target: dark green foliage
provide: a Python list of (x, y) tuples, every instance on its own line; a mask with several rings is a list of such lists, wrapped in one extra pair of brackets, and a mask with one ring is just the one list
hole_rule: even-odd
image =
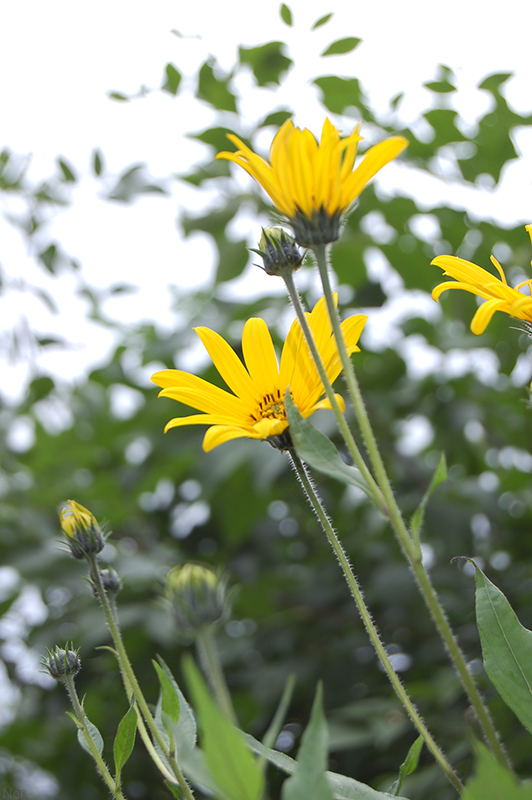
[(284, 74), (289, 70), (293, 63), (291, 59), (284, 55), (283, 51), (286, 46), (281, 42), (273, 41), (265, 44), (259, 47), (249, 48), (239, 47), (239, 59), (241, 64), (248, 65), (252, 71), (258, 86), (263, 86), (273, 84), (279, 85)]

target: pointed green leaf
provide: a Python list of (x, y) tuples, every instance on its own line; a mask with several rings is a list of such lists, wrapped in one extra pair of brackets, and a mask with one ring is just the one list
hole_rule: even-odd
[(475, 776), (469, 780), (461, 796), (462, 800), (532, 800), (532, 784), (521, 785), (516, 778), (508, 768), (497, 762), (493, 755), (484, 745), (477, 743), (475, 748), (477, 752), (477, 759)]
[(274, 717), (267, 731), (263, 738), (263, 743), (266, 748), (272, 748), (278, 737), (286, 715), (287, 710), (291, 700), (295, 683), (295, 675), (291, 674), (288, 678), (278, 707)]
[(282, 3), (279, 10), (280, 15), (284, 23), (288, 26), (293, 26), (293, 17), (291, 9), (284, 3)]
[(326, 777), (326, 771), (328, 752), (328, 729), (323, 710), (322, 693), (321, 683), (317, 689), (309, 723), (303, 735), (297, 758), (297, 764), (295, 773), (283, 783), (282, 794), (283, 800), (333, 800), (333, 793)]
[(167, 63), (165, 67), (165, 78), (162, 84), (161, 89), (173, 95), (176, 95), (182, 78), (181, 74), (175, 66), (171, 63)]
[(179, 702), (179, 718), (175, 730), (175, 747), (178, 760), (184, 757), (184, 755), (195, 748), (197, 737), (197, 728), (194, 714), (188, 702), (182, 693), (169, 668), (161, 657), (157, 656), (161, 668), (166, 675), (173, 687), (177, 695)]
[(475, 563), (476, 575), (476, 612), (481, 641), (484, 666), (495, 687), (505, 702), (514, 712), (524, 726), (532, 733), (532, 632), (522, 626), (503, 593), (486, 577)]
[(119, 783), (121, 771), (130, 756), (134, 746), (137, 727), (137, 712), (135, 706), (132, 705), (119, 723), (113, 746), (114, 759), (117, 783)]
[(430, 484), (420, 504), (412, 516), (411, 525), (411, 533), (417, 543), (419, 540), (419, 533), (424, 517), (425, 509), (430, 498), (433, 493), (440, 484), (446, 481), (448, 477), (445, 454), (442, 452)]
[(330, 44), (328, 48), (321, 54), (323, 57), (333, 55), (345, 54), (351, 52), (359, 45), (362, 40), (356, 37), (345, 37)]
[(179, 699), (175, 689), (170, 680), (158, 663), (153, 660), (152, 661), (157, 673), (161, 689), (160, 708), (162, 723), (173, 745), (175, 741), (175, 732), (179, 717), (179, 712), (180, 708)]
[(57, 162), (62, 174), (63, 180), (66, 182), (76, 182), (77, 178), (74, 172), (72, 167), (62, 158), (58, 158)]
[(249, 751), (240, 733), (225, 716), (215, 704), (198, 669), (189, 656), (182, 662), (198, 714), (202, 731), (202, 746), (206, 764), (213, 779), (229, 800), (259, 800), (264, 786), (264, 775), (257, 761)]
[(333, 12), (331, 12), (321, 17), (312, 25), (311, 30), (315, 30), (324, 25), (334, 16)]
[(243, 47), (239, 47), (239, 59), (242, 64), (247, 64), (251, 69), (259, 86), (265, 86), (269, 84), (274, 84), (279, 85), (283, 74), (291, 67), (293, 63), (291, 59), (285, 55), (283, 51), (286, 47), (285, 43), (278, 41), (271, 41), (257, 47), (249, 48)]
[[(380, 792), (365, 784), (346, 776), (328, 771), (326, 775), (334, 796), (335, 800), (397, 800), (393, 795), (386, 792)], [(252, 751), (266, 758), (268, 762), (289, 775), (294, 774), (297, 766), (296, 761), (287, 755), (276, 750), (266, 748), (257, 740), (249, 734), (245, 734), (245, 740)], [(399, 798), (399, 800), (405, 800), (405, 798)]]
[(229, 88), (229, 79), (224, 77), (218, 77), (218, 69), (214, 70), (215, 64), (213, 61), (206, 61), (199, 70), (199, 74), (197, 94), (198, 98), (204, 100), (219, 110), (224, 110), (236, 112), (236, 98)]
[(406, 777), (417, 769), (419, 759), (423, 744), (423, 739), (420, 735), (414, 742), (410, 748), (405, 760), (401, 766), (398, 780), (394, 782), (390, 790), (393, 794), (397, 795), (401, 788)]
[(296, 451), (300, 458), (313, 468), (335, 479), (347, 484), (355, 485), (370, 496), (369, 489), (361, 477), (360, 472), (357, 468), (349, 466), (342, 461), (334, 445), (327, 436), (315, 428), (301, 416), (290, 395), (288, 390), (285, 397), (285, 404), (291, 438)]
[(94, 148), (92, 156), (92, 167), (94, 172), (96, 176), (100, 176), (104, 168), (103, 163), (103, 154), (99, 148)]

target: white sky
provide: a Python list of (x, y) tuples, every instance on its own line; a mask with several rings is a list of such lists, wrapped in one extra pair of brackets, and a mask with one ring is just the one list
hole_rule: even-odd
[[(104, 287), (112, 281), (140, 284), (139, 294), (109, 302), (107, 311), (126, 322), (146, 318), (171, 326), (167, 287), (170, 282), (184, 289), (208, 279), (213, 263), (209, 242), (198, 237), (182, 242), (174, 224), (180, 208), (198, 208), (198, 193), (178, 183), (170, 200), (151, 197), (126, 206), (99, 200), (101, 185), (89, 175), (91, 149), (101, 147), (110, 172), (117, 172), (134, 162), (145, 161), (156, 177), (184, 171), (205, 151), (184, 137), (185, 132), (199, 130), (213, 121), (210, 109), (194, 100), (187, 81), (177, 99), (158, 92), (130, 104), (109, 101), (107, 91), (135, 92), (140, 86), (159, 87), (165, 62), (172, 61), (191, 76), (211, 52), (226, 69), (232, 66), (238, 44), (255, 45), (275, 38), (287, 41), (298, 66), (284, 89), (285, 100), (296, 108), (296, 123), (319, 131), (323, 117), (308, 79), (318, 75), (338, 72), (359, 78), (377, 110), (385, 111), (389, 99), (401, 90), (407, 94), (401, 112), (411, 121), (428, 105), (429, 94), (420, 85), (434, 77), (436, 64), (444, 63), (456, 72), (461, 90), (456, 102), (469, 123), (485, 108), (483, 96), (473, 88), (488, 72), (515, 71), (506, 94), (519, 111), (531, 111), (530, 62), (531, 3), (512, 0), (502, 5), (453, 0), (438, 5), (419, 0), (358, 4), (339, 1), (295, 0), (290, 5), (294, 13), (295, 28), (288, 28), (279, 20), (279, 2), (266, 0), (258, 6), (239, 0), (228, 3), (157, 0), (150, 5), (114, 0), (83, 5), (66, 0), (30, 0), (6, 5), (2, 11), (3, 42), (0, 51), (1, 146), (31, 156), (30, 177), (37, 179), (53, 173), (55, 156), (64, 155), (85, 178), (74, 192), (74, 208), (60, 215), (50, 230), (68, 253), (80, 260), (87, 283)], [(50, 315), (39, 302), (22, 293), (0, 298), (0, 333), (26, 317), (42, 332), (61, 334), (75, 344), (73, 350), (39, 356), (39, 365), (68, 379), (81, 374), (87, 365), (105, 359), (113, 340), (109, 334), (83, 322), (84, 303), (74, 297), (76, 278), (49, 279), (36, 267), (16, 231), (0, 217), (0, 261), (7, 274), (39, 284), (53, 293), (60, 308), (60, 315)], [(524, 158), (508, 168), (503, 185), (497, 192), (458, 188), (451, 180), (441, 183), (391, 164), (379, 179), (382, 187), (413, 192), (428, 206), (450, 201), (474, 209), (479, 216), (497, 219), (504, 225), (530, 222), (532, 202), (532, 134), (527, 130), (516, 139)], [(348, 57), (320, 59), (319, 54), (332, 40), (352, 34), (364, 42)], [(29, 369), (26, 363), (2, 366), (4, 394), (18, 395)], [(252, 119), (260, 115), (256, 96), (272, 99), (270, 91), (244, 94), (244, 110)], [(264, 277), (254, 269), (240, 285), (239, 291), (260, 291)], [(309, 30), (316, 18), (334, 10), (333, 20), (317, 32)], [(244, 231), (258, 227), (257, 221), (241, 220)], [(180, 39), (171, 33), (173, 27), (189, 38)], [(0, 212), (6, 204), (0, 196)]]

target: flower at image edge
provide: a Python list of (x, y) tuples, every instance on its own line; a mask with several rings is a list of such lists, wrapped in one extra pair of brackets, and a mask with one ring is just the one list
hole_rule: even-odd
[(335, 241), (338, 237), (342, 217), (367, 184), (381, 168), (398, 156), (408, 143), (404, 137), (391, 137), (370, 148), (361, 163), (354, 169), (358, 143), (361, 139), (358, 126), (344, 139), (340, 139), (340, 133), (329, 120), (325, 119), (319, 144), (308, 129), (298, 129), (290, 119), (282, 125), (272, 141), (269, 163), (255, 153), (236, 136), (228, 133), (228, 137), (238, 149), (236, 152), (221, 152), (215, 157), (232, 161), (247, 171), (266, 191), (279, 211), (289, 220), (300, 244), (307, 246)]
[[(432, 293), (433, 300), (438, 300), (442, 293), (450, 289), (460, 289), (474, 294), (486, 301), (480, 305), (471, 322), (471, 329), (474, 334), (478, 335), (484, 332), (493, 315), (497, 311), (503, 311), (511, 316), (525, 321), (532, 324), (532, 297), (519, 290), (526, 286), (531, 289), (532, 279), (526, 280), (514, 288), (508, 285), (505, 275), (498, 261), (491, 255), (491, 260), (499, 274), (500, 278), (473, 263), (454, 256), (439, 256), (430, 263), (443, 269), (445, 274), (456, 280), (443, 282), (435, 287)], [(532, 226), (525, 226), (530, 235), (532, 240)]]
[[(152, 375), (152, 381), (163, 389), (159, 396), (168, 397), (197, 409), (203, 413), (171, 419), (164, 431), (176, 427), (201, 424), (210, 425), (203, 440), (203, 450), (209, 451), (226, 441), (237, 438), (270, 439), (281, 436), (288, 427), (284, 402), (285, 392), (289, 387), (292, 398), (301, 415), (306, 418), (318, 410), (332, 407), (328, 399), (322, 399), (324, 388), (303, 335), (299, 322), (295, 320), (286, 338), (278, 364), (271, 336), (266, 324), (261, 318), (251, 318), (245, 323), (242, 339), (244, 364), (227, 342), (217, 333), (207, 328), (201, 327), (195, 329), (219, 373), (231, 391), (227, 391), (187, 372), (176, 370), (165, 370)], [(341, 362), (333, 336), (323, 297), (311, 312), (306, 315), (330, 381), (334, 381), (341, 372)], [(355, 315), (342, 322), (342, 330), (349, 354), (359, 351), (357, 343), (367, 319), (366, 315)], [(343, 410), (343, 398), (337, 396)]]

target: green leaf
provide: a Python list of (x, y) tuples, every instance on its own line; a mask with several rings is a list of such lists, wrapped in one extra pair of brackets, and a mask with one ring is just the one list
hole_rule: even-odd
[(456, 87), (447, 80), (443, 80), (439, 81), (433, 81), (424, 83), (423, 86), (431, 91), (438, 93), (450, 93), (456, 91)]
[(419, 759), (423, 744), (423, 739), (420, 735), (414, 742), (410, 748), (406, 758), (400, 768), (399, 777), (397, 781), (395, 781), (390, 790), (393, 794), (397, 795), (401, 788), (406, 777), (417, 769)]
[(234, 95), (228, 87), (229, 79), (217, 77), (214, 70), (214, 62), (210, 61), (206, 61), (200, 69), (198, 83), (197, 96), (219, 110), (224, 110), (236, 112), (236, 99)]
[(283, 783), (282, 800), (333, 800), (333, 793), (326, 777), (326, 770), (328, 751), (328, 729), (323, 710), (322, 693), (322, 687), (319, 683), (313, 705), (309, 724), (303, 734), (297, 758), (297, 764), (295, 773)]
[(287, 46), (283, 43), (278, 41), (272, 41), (260, 46), (251, 48), (239, 47), (239, 59), (242, 64), (247, 64), (251, 69), (259, 86), (265, 86), (269, 84), (279, 85), (282, 75), (287, 72), (294, 62), (281, 51)]
[(529, 782), (527, 785), (520, 784), (516, 778), (508, 768), (497, 762), (493, 755), (484, 745), (477, 743), (475, 747), (477, 754), (477, 759), (475, 776), (469, 780), (461, 796), (462, 800), (532, 800), (532, 787)]
[(316, 20), (316, 22), (312, 25), (311, 30), (315, 30), (329, 22), (332, 17), (334, 16), (333, 12), (326, 14)]
[[(384, 792), (380, 792), (367, 785), (346, 776), (328, 771), (326, 775), (334, 796), (335, 800), (393, 800), (394, 795)], [(270, 763), (289, 775), (294, 774), (297, 767), (296, 761), (287, 755), (276, 750), (266, 748), (257, 740), (249, 734), (245, 734), (245, 739), (252, 751), (265, 758)], [(403, 797), (398, 800), (405, 800)]]
[(284, 691), (274, 717), (270, 725), (263, 738), (263, 743), (266, 748), (271, 748), (276, 742), (285, 718), (287, 710), (291, 700), (295, 683), (295, 675), (291, 674), (288, 678), (285, 685)]
[(111, 99), (122, 102), (126, 102), (130, 100), (130, 98), (126, 95), (122, 93), (114, 91), (108, 93), (108, 97)]
[(104, 167), (103, 158), (103, 154), (99, 148), (95, 148), (92, 155), (92, 167), (94, 172), (98, 177), (102, 174)]
[(179, 699), (174, 686), (166, 674), (156, 661), (152, 660), (157, 673), (161, 689), (161, 702), (160, 707), (162, 724), (172, 743), (175, 747), (175, 731), (178, 723), (180, 706)]
[(179, 718), (175, 730), (175, 745), (176, 753), (179, 759), (195, 747), (197, 738), (197, 729), (195, 717), (191, 707), (182, 693), (169, 668), (163, 659), (159, 656), (157, 656), (161, 668), (172, 685), (179, 701)]
[(282, 20), (288, 26), (293, 26), (293, 17), (291, 9), (284, 3), (282, 3), (279, 10), (280, 15)]
[(66, 182), (76, 182), (77, 178), (74, 172), (72, 167), (62, 158), (58, 158), (57, 161), (59, 167), (62, 173), (63, 179)]
[(363, 115), (364, 119), (372, 119), (372, 115), (367, 113), (366, 102), (358, 80), (356, 78), (348, 79), (335, 76), (323, 76), (315, 79), (314, 84), (318, 86), (322, 92), (322, 101), (328, 110), (334, 113), (343, 114), (347, 108), (353, 107)]
[(226, 796), (232, 800), (258, 800), (261, 796), (264, 784), (264, 775), (257, 761), (248, 750), (240, 733), (225, 716), (215, 704), (197, 667), (190, 656), (184, 658), (183, 665), (198, 714), (202, 731), (202, 743), (206, 764), (213, 779)]
[(58, 252), (56, 244), (50, 244), (46, 249), (39, 253), (39, 258), (44, 265), (51, 274), (55, 274), (58, 258)]
[(326, 435), (319, 431), (301, 416), (290, 395), (288, 389), (285, 398), (285, 404), (290, 433), (293, 444), (299, 457), (311, 467), (337, 480), (349, 485), (355, 485), (371, 497), (371, 492), (361, 477), (360, 472), (357, 468), (349, 466), (342, 461), (335, 446)]
[(440, 484), (446, 481), (448, 476), (445, 455), (442, 451), (438, 463), (430, 484), (421, 502), (412, 517), (411, 524), (411, 533), (416, 543), (419, 543), (419, 533), (424, 517), (425, 509), (430, 498), (433, 493)]
[(514, 712), (524, 726), (532, 733), (532, 632), (522, 626), (503, 593), (488, 579), (475, 563), (476, 573), (476, 605), (477, 623), (480, 634), (484, 666), (495, 687), (505, 702)]
[[(85, 715), (85, 724), (95, 746), (99, 754), (102, 755), (104, 744), (103, 739), (99, 731), (94, 724), (90, 722)], [(92, 756), (92, 752), (83, 732), (81, 724), (71, 712), (66, 712), (74, 721), (78, 729), (77, 734), (78, 742), (84, 750)]]
[(171, 63), (167, 63), (165, 67), (165, 79), (161, 86), (161, 89), (173, 95), (176, 95), (182, 78), (181, 74), (175, 66)]
[(137, 727), (137, 712), (135, 706), (132, 705), (119, 723), (113, 746), (113, 750), (116, 776), (116, 781), (119, 785), (121, 771), (130, 756), (134, 746)]
[(351, 52), (360, 44), (362, 40), (356, 37), (345, 37), (330, 44), (328, 48), (320, 55), (322, 56), (339, 55)]

